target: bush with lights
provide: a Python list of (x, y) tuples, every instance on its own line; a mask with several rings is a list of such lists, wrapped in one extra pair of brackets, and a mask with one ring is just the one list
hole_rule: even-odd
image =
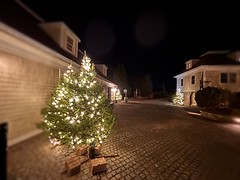
[(117, 101), (122, 100), (122, 96), (119, 89), (117, 89), (116, 92), (115, 96), (116, 100)]
[(51, 143), (57, 144), (65, 146), (68, 150), (75, 151), (78, 146), (102, 143), (108, 136), (114, 123), (116, 118), (110, 105), (110, 100), (108, 99), (103, 86), (100, 82), (96, 81), (96, 73), (94, 65), (89, 57), (85, 54), (82, 60), (80, 72), (76, 73), (73, 69), (72, 65), (69, 65), (68, 69), (59, 80), (50, 100), (46, 106), (41, 110), (44, 117), (44, 120), (41, 127), (47, 134)]
[(184, 98), (183, 100), (184, 97), (182, 92), (181, 94), (180, 88), (179, 88), (176, 93), (174, 97), (173, 98), (173, 103), (176, 105), (182, 105), (180, 106), (184, 105)]

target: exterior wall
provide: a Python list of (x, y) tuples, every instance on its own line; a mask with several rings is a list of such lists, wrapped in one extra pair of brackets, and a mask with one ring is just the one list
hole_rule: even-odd
[(185, 95), (183, 96), (184, 102), (184, 106), (196, 106), (197, 104), (195, 100), (195, 96), (196, 92), (186, 92), (182, 93)]
[[(212, 86), (224, 88), (229, 90), (233, 92), (240, 92), (240, 66), (234, 65), (224, 65), (226, 66), (220, 65), (206, 65), (188, 71), (184, 73), (180, 74), (176, 76), (175, 77), (177, 81), (177, 89), (180, 88), (181, 92), (184, 93), (184, 101), (185, 101), (184, 105), (189, 106), (196, 105), (195, 98), (195, 94), (200, 88), (200, 81), (202, 77), (202, 72), (203, 74), (203, 88), (210, 86)], [(223, 73), (236, 73), (237, 75), (237, 82), (235, 83), (220, 83), (220, 74)], [(191, 83), (191, 76), (195, 74), (195, 83), (193, 86)], [(181, 86), (181, 79), (183, 79), (183, 86)]]
[(184, 101), (184, 106), (190, 106), (190, 94), (191, 93), (187, 92), (182, 93), (185, 95), (183, 97)]
[[(59, 70), (65, 71), (68, 65), (71, 61), (63, 56), (40, 44), (24, 35), (5, 25), (0, 23), (0, 101), (0, 123), (4, 122), (8, 124), (8, 147), (24, 140), (42, 132), (43, 131), (36, 127), (36, 123), (42, 121), (41, 110), (46, 104), (59, 77)], [(73, 62), (74, 69), (79, 69), (80, 66)]]
[[(200, 89), (200, 82), (201, 76), (201, 72), (197, 72), (193, 73), (190, 75), (188, 75), (184, 77), (183, 78), (183, 84), (182, 91), (185, 92), (194, 92)], [(191, 76), (195, 76), (195, 84), (191, 84)]]
[[(200, 89), (201, 71), (200, 73), (200, 71), (198, 72), (193, 73), (190, 75), (188, 75), (180, 77), (177, 78), (177, 89), (180, 88), (181, 90), (181, 92), (194, 92)], [(191, 76), (192, 76), (195, 75), (195, 84), (191, 84)], [(183, 79), (183, 86), (181, 86), (181, 79)]]
[[(207, 81), (209, 81), (211, 82), (207, 84), (206, 83), (204, 87), (211, 86), (219, 87), (230, 90), (230, 91), (235, 92), (240, 92), (240, 69), (238, 70), (233, 70), (225, 68), (227, 69), (220, 71), (207, 71), (205, 72), (205, 76)], [(220, 75), (221, 73), (225, 73), (226, 71), (227, 73), (232, 72), (237, 73), (237, 82), (235, 83), (220, 83)]]
[[(10, 146), (22, 141), (28, 138), (37, 134), (43, 132), (35, 126), (44, 119), (41, 114), (41, 110), (45, 105), (49, 99), (54, 88), (59, 78), (59, 73), (60, 69), (43, 64), (24, 58), (0, 51), (0, 100), (0, 122), (8, 122), (8, 145)], [(105, 84), (103, 84), (106, 93), (108, 97), (111, 97), (111, 91), (108, 90), (108, 86)], [(62, 74), (65, 70), (61, 69)]]
[(42, 122), (41, 110), (49, 98), (52, 91), (57, 81), (59, 76), (58, 69), (42, 64), (20, 57), (7, 53), (0, 51), (0, 100), (0, 121), (8, 122), (8, 135), (9, 145), (14, 144), (28, 136), (30, 136), (41, 131), (36, 127), (36, 123)]
[[(196, 105), (195, 96), (196, 90), (197, 92), (200, 88), (201, 72), (202, 71), (197, 71), (199, 72), (195, 72), (190, 75), (187, 75), (183, 77), (179, 78), (177, 78), (177, 90), (179, 87), (181, 91), (184, 95), (184, 105), (187, 106), (194, 106)], [(195, 75), (195, 84), (191, 84), (191, 76), (192, 76)], [(181, 86), (181, 79), (183, 79), (183, 86)]]
[[(41, 110), (46, 104), (50, 97), (60, 75), (62, 73), (66, 70), (68, 65), (71, 63), (76, 71), (80, 70), (80, 65), (75, 63), (63, 56), (24, 35), (5, 25), (0, 22), (0, 123), (8, 123), (8, 146), (11, 146), (33, 136), (42, 132), (43, 131), (36, 127), (36, 124), (42, 121)], [(103, 82), (107, 93), (107, 87), (114, 87), (113, 83), (104, 80), (97, 76), (96, 80)]]

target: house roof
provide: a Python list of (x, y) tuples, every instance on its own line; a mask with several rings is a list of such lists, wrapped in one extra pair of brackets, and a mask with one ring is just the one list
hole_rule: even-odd
[(209, 53), (206, 53), (202, 55), (198, 58), (200, 60), (194, 64), (191, 68), (183, 70), (183, 71), (178, 74), (180, 74), (193, 69), (202, 65), (221, 65), (219, 66), (228, 65), (236, 65), (240, 66), (240, 62), (233, 59), (229, 57), (229, 55), (230, 51), (221, 51), (221, 53), (220, 53), (216, 51), (209, 51)]
[[(38, 16), (38, 15), (33, 12), (30, 12), (25, 9), (18, 4), (15, 0), (6, 0), (8, 1), (4, 1), (0, 2), (0, 21), (9, 26), (31, 38), (44, 45), (73, 61), (77, 63), (77, 64), (81, 64), (81, 60), (83, 56), (83, 54), (81, 50), (78, 51), (78, 58), (62, 49), (48, 34), (46, 34), (42, 28), (40, 28), (39, 24), (44, 22), (45, 21)], [(102, 75), (102, 73), (96, 69), (95, 69), (98, 75), (108, 83), (112, 82)]]
[(59, 47), (57, 43), (46, 34), (37, 24), (42, 23), (36, 18), (23, 8), (17, 3), (13, 0), (10, 0), (2, 2), (0, 13), (0, 20), (4, 23), (13, 28), (33, 39), (43, 44), (59, 53), (68, 58), (79, 64), (79, 58), (76, 57), (65, 51), (60, 47)]

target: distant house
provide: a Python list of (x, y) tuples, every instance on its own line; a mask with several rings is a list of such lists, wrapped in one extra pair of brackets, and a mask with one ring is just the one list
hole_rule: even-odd
[(184, 106), (191, 106), (196, 105), (195, 97), (195, 93), (199, 90), (206, 87), (211, 86), (224, 88), (229, 90), (233, 92), (240, 92), (240, 51), (209, 51), (195, 59), (191, 59), (185, 62), (187, 68), (174, 77), (177, 81), (176, 85), (176, 89), (181, 91), (184, 95)]
[[(80, 68), (80, 64), (83, 55), (78, 46), (81, 41), (79, 37), (63, 22), (46, 22), (40, 17), (18, 0), (14, 1), (10, 0), (5, 2), (1, 2), (0, 11), (0, 99), (0, 123), (7, 123), (8, 127), (8, 146), (18, 143), (41, 132), (41, 130), (36, 128), (36, 124), (42, 121), (41, 110), (49, 99), (54, 88), (59, 78), (65, 71), (70, 63), (77, 72)], [(112, 96), (112, 90), (118, 87), (107, 78), (107, 67), (102, 64), (95, 66), (97, 73), (96, 81), (100, 81), (104, 84), (106, 93), (110, 99)]]

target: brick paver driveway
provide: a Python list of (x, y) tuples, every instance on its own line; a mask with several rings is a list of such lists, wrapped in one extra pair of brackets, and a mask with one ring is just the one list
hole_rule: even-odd
[(194, 114), (189, 114), (186, 108), (174, 106), (160, 100), (153, 100), (149, 101), (133, 101), (118, 103), (115, 105), (114, 110), (117, 115), (118, 119), (107, 141), (103, 144), (102, 153), (107, 154), (116, 154), (119, 156), (106, 158), (107, 162), (107, 171), (94, 176), (91, 175), (89, 169), (89, 161), (81, 165), (81, 171), (77, 174), (69, 177), (64, 169), (63, 161), (60, 157), (59, 153), (56, 148), (52, 149), (47, 140), (43, 134), (9, 148), (8, 153), (8, 173), (9, 179), (35, 179), (51, 180), (66, 179), (109, 179), (113, 180), (118, 179), (138, 179), (161, 180), (166, 179), (173, 180), (177, 179), (206, 180), (240, 180), (240, 125), (236, 124), (219, 123), (210, 121)]

